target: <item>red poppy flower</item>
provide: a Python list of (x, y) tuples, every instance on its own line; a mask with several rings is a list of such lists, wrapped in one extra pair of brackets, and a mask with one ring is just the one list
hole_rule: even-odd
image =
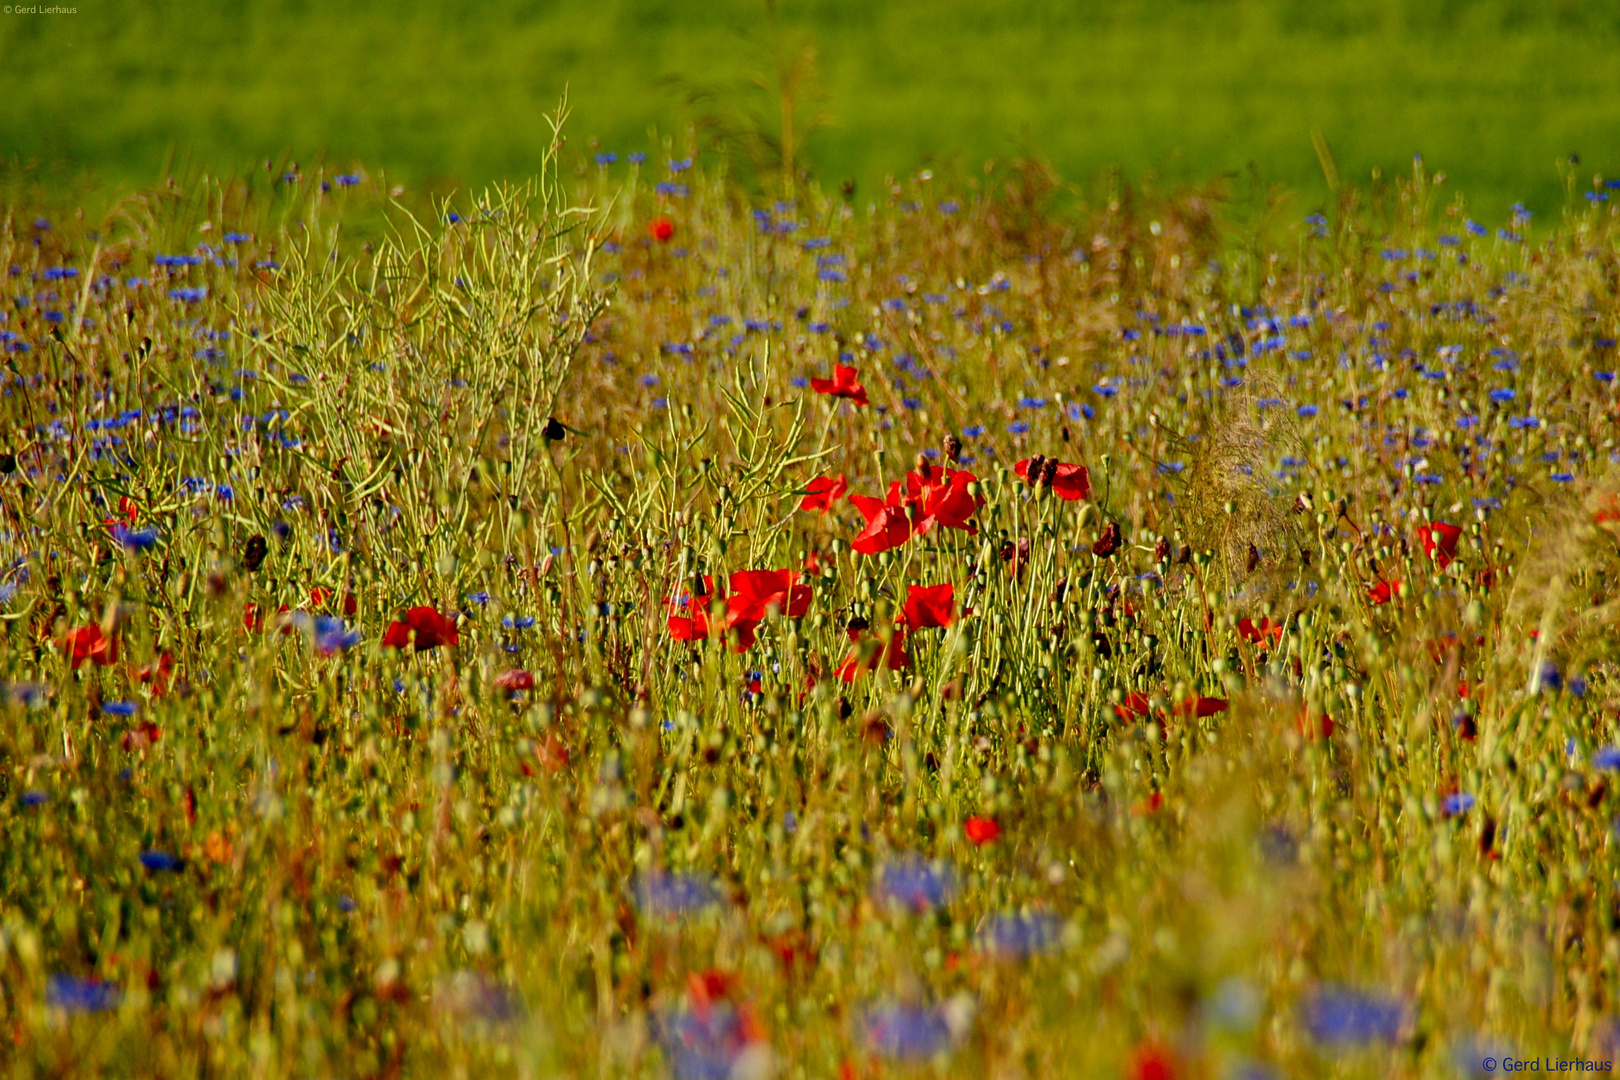
[(1225, 712), (1229, 706), (1228, 700), (1219, 698), (1200, 696), (1195, 696), (1185, 700), (1176, 706), (1175, 712), (1179, 716), (1192, 716), (1198, 718), (1204, 718)]
[(123, 749), (132, 752), (146, 749), (161, 740), (161, 727), (152, 721), (142, 721), (131, 730), (125, 733), (120, 740)]
[(904, 627), (896, 625), (886, 647), (865, 638), (863, 629), (849, 629), (848, 634), (857, 645), (837, 670), (838, 678), (845, 682), (853, 682), (860, 675), (882, 666), (894, 672), (910, 667), (911, 661), (904, 648), (905, 632)]
[(1247, 641), (1260, 644), (1280, 642), (1283, 635), (1284, 625), (1274, 622), (1267, 617), (1263, 617), (1257, 621), (1246, 618), (1239, 620), (1237, 628), (1241, 637)]
[(1426, 552), (1440, 569), (1444, 570), (1454, 561), (1457, 546), (1462, 530), (1457, 526), (1441, 522), (1437, 522), (1430, 525), (1420, 526), (1416, 531), (1417, 538)]
[(535, 687), (535, 679), (532, 673), (520, 668), (514, 668), (501, 673), (494, 681), (497, 688), (509, 691), (529, 690)]
[(903, 507), (868, 496), (855, 495), (850, 497), (850, 501), (866, 517), (867, 527), (852, 541), (851, 546), (855, 552), (866, 555), (875, 555), (902, 545), (910, 538), (912, 531), (911, 522)]
[[(977, 497), (969, 493), (968, 487), (978, 480), (974, 474), (964, 471), (927, 467), (923, 470), (908, 472), (905, 482), (905, 502), (920, 507), (914, 531), (920, 536), (936, 525), (977, 533), (977, 528), (968, 520), (984, 503), (982, 496)], [(899, 503), (897, 486), (891, 488), (890, 503)]]
[(994, 820), (975, 816), (971, 816), (965, 820), (963, 824), (964, 832), (968, 839), (977, 846), (982, 846), (998, 839), (1002, 831), (1000, 827)]
[(707, 639), (709, 632), (708, 618), (713, 596), (713, 578), (704, 574), (702, 582), (704, 592), (700, 595), (671, 598), (668, 602), (670, 610), (674, 613), (685, 612), (686, 614), (672, 614), (666, 622), (671, 638), (681, 641), (699, 641)]
[(60, 645), (69, 656), (71, 667), (76, 669), (88, 660), (98, 666), (110, 666), (118, 661), (118, 647), (116, 639), (106, 636), (98, 624), (93, 623), (72, 630), (61, 640)]
[(843, 473), (833, 477), (819, 477), (811, 480), (807, 486), (807, 493), (800, 502), (799, 509), (805, 511), (818, 510), (824, 513), (830, 510), (832, 503), (845, 495), (848, 489), (847, 479)]
[(948, 627), (954, 620), (954, 585), (947, 583), (935, 586), (909, 585), (903, 611), (902, 620), (910, 630)]
[(1297, 719), (1297, 725), (1302, 736), (1308, 739), (1315, 738), (1328, 739), (1333, 733), (1336, 726), (1331, 717), (1324, 713), (1317, 715), (1313, 717), (1310, 709), (1302, 709)]
[[(1085, 466), (1075, 463), (1055, 462), (1055, 472), (1051, 484), (1052, 492), (1065, 501), (1077, 501), (1091, 498), (1093, 493), (1088, 470)], [(1021, 479), (1029, 482), (1028, 472), (1031, 459), (1027, 458), (1015, 463), (1015, 473)], [(1050, 460), (1045, 463), (1049, 466), (1054, 463)]]
[(258, 633), (264, 630), (264, 615), (258, 605), (252, 602), (247, 602), (244, 607), (243, 625), (249, 632)]
[(800, 618), (807, 612), (812, 596), (811, 587), (800, 583), (798, 571), (784, 570), (741, 571), (731, 573), (729, 581), (730, 595), (726, 602), (728, 630), (743, 622), (758, 623), (774, 612), (792, 618)]
[[(319, 608), (325, 606), (331, 601), (335, 594), (332, 589), (324, 587), (317, 587), (311, 590), (310, 601), (311, 607)], [(345, 593), (343, 600), (343, 614), (347, 617), (352, 617), (356, 615), (358, 610), (358, 602), (353, 593)]]
[(1139, 1045), (1132, 1053), (1128, 1075), (1130, 1080), (1176, 1080), (1177, 1071), (1173, 1054), (1166, 1048), (1150, 1042)]
[(383, 647), (402, 649), (412, 643), (417, 652), (433, 649), (441, 645), (456, 645), (459, 641), (456, 621), (440, 614), (433, 607), (424, 605), (407, 610), (403, 621), (396, 620), (389, 625), (382, 639)]
[(1402, 581), (1397, 580), (1391, 581), (1381, 581), (1368, 589), (1367, 594), (1370, 603), (1376, 606), (1384, 604), (1399, 596)]
[(159, 657), (136, 670), (135, 675), (138, 681), (152, 685), (154, 696), (163, 696), (167, 691), (174, 667), (174, 659), (170, 651), (164, 650)]
[(649, 223), (648, 230), (650, 236), (659, 243), (666, 243), (672, 238), (675, 232), (675, 225), (666, 217), (659, 217), (654, 219)]
[(802, 567), (804, 572), (812, 574), (820, 574), (822, 569), (820, 558), (820, 554), (814, 550), (810, 550), (805, 557)]
[(848, 399), (858, 406), (865, 406), (869, 404), (866, 390), (857, 379), (857, 368), (840, 364), (834, 366), (834, 377), (830, 379), (812, 378), (810, 382), (812, 389), (819, 394)]
[(1117, 717), (1124, 722), (1148, 716), (1151, 708), (1150, 700), (1145, 694), (1139, 691), (1132, 691), (1126, 695), (1123, 702), (1114, 706)]

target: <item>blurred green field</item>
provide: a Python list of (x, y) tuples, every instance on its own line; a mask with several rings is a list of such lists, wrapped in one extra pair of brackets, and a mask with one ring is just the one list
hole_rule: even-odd
[(595, 136), (604, 150), (661, 152), (660, 139), (686, 154), (694, 121), (773, 115), (778, 96), (751, 87), (750, 75), (773, 73), (772, 48), (806, 41), (818, 49), (821, 98), (801, 107), (831, 120), (809, 140), (813, 174), (830, 185), (852, 178), (863, 195), (884, 175), (932, 165), (974, 174), (984, 160), (1036, 152), (1068, 179), (1085, 182), (1118, 165), (1131, 178), (1178, 182), (1256, 166), (1260, 177), (1298, 190), (1305, 207), (1320, 201), (1327, 188), (1310, 133), (1322, 132), (1346, 181), (1365, 181), (1374, 167), (1405, 169), (1414, 151), (1451, 176), (1482, 215), (1498, 214), (1517, 199), (1544, 213), (1564, 200), (1555, 161), (1575, 151), (1592, 170), (1620, 170), (1620, 9), (1602, 0), (1254, 0), (977, 4), (956, 0), (882, 5), (848, 0), (779, 3), (774, 18), (759, 0), (608, 0), (593, 4), (506, 0), (447, 6), (249, 0), (236, 4), (79, 0), (75, 15), (0, 18), (0, 150), (14, 184), (22, 163), (48, 186), (88, 174), (114, 192), (157, 179), (171, 150), (193, 168), (233, 170), (271, 154), (380, 168), (410, 184), (451, 178), (474, 183), (531, 172), (548, 137), (543, 115), (568, 90), (575, 141)]

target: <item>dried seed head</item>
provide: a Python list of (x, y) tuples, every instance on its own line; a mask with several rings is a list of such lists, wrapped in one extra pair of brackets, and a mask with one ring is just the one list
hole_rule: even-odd
[(1116, 553), (1121, 545), (1121, 535), (1119, 527), (1115, 522), (1109, 521), (1105, 526), (1101, 535), (1092, 547), (1092, 554), (1102, 558), (1110, 557)]

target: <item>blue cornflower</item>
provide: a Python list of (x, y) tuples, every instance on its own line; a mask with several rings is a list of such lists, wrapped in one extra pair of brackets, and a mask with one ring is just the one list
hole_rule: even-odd
[(699, 873), (678, 873), (651, 871), (639, 876), (634, 890), (639, 908), (650, 914), (673, 915), (702, 910), (719, 903), (721, 898), (717, 887), (709, 876)]
[(139, 856), (139, 860), (146, 869), (153, 872), (176, 872), (182, 870), (185, 865), (185, 860), (169, 853), (155, 850), (142, 852)]
[(26, 807), (36, 807), (42, 805), (48, 801), (48, 795), (44, 790), (30, 789), (22, 794), (19, 798), (19, 802)]
[(669, 171), (673, 174), (677, 174), (689, 170), (693, 164), (693, 158), (689, 158), (677, 160), (669, 160), (668, 165)]
[(1607, 746), (1598, 750), (1592, 757), (1592, 765), (1596, 768), (1601, 769), (1620, 770), (1620, 747)]
[(81, 1012), (88, 1013), (106, 1011), (116, 1008), (121, 996), (120, 988), (115, 985), (96, 979), (84, 979), (69, 975), (55, 974), (48, 979), (46, 997), (48, 1005), (70, 1012)]
[(1089, 420), (1095, 417), (1095, 409), (1088, 403), (1071, 402), (1066, 411), (1070, 419), (1077, 421), (1082, 419)]
[(746, 1018), (730, 1001), (711, 1002), (704, 1008), (662, 1012), (654, 1015), (651, 1026), (653, 1038), (660, 1046), (675, 1080), (721, 1080), (754, 1072), (743, 1063), (752, 1060), (744, 1056), (753, 1044)]
[(894, 1003), (886, 1003), (868, 1008), (864, 1017), (866, 1042), (874, 1052), (887, 1058), (904, 1061), (923, 1061), (934, 1058), (950, 1049), (953, 1039), (951, 1027), (943, 1011), (936, 1007), (923, 1007)]
[(1005, 958), (1016, 958), (1054, 950), (1060, 942), (1064, 924), (1062, 918), (1047, 912), (1038, 912), (1026, 915), (999, 915), (988, 920), (981, 930), (980, 936), (986, 951)]
[(533, 627), (536, 621), (536, 616), (524, 616), (508, 615), (502, 618), (502, 625), (509, 629), (527, 629)]
[(942, 862), (929, 862), (914, 854), (888, 864), (880, 870), (876, 886), (878, 895), (919, 911), (923, 911), (947, 902), (954, 894), (956, 886), (955, 873), (949, 864)]
[(976, 438), (984, 435), (986, 431), (985, 426), (975, 424), (964, 428), (961, 433), (962, 437), (967, 438)]
[(340, 174), (335, 179), (337, 186), (346, 188), (356, 186), (362, 181), (358, 174)]
[(111, 531), (113, 539), (128, 551), (148, 551), (157, 545), (158, 533), (156, 529), (133, 530), (123, 525), (114, 525)]
[(956, 213), (960, 208), (959, 203), (955, 200), (944, 200), (939, 205), (939, 209), (942, 214), (950, 215)]
[(113, 716), (128, 717), (135, 715), (139, 710), (140, 706), (138, 702), (121, 700), (104, 702), (101, 707), (103, 711)]
[(595, 162), (600, 166), (606, 166), (616, 163), (618, 159), (618, 154), (611, 152), (600, 152), (595, 155)]
[(1019, 403), (1020, 407), (1037, 409), (1045, 407), (1046, 399), (1026, 396), (1020, 398)]
[(342, 619), (334, 616), (319, 616), (314, 621), (314, 640), (317, 651), (324, 656), (330, 656), (353, 647), (363, 639), (359, 630), (349, 630)]
[(1305, 418), (1310, 418), (1316, 416), (1320, 410), (1316, 404), (1301, 404), (1296, 411), (1298, 416)]
[(1394, 999), (1381, 998), (1341, 989), (1329, 988), (1314, 995), (1305, 1005), (1305, 1024), (1313, 1039), (1322, 1044), (1347, 1044), (1397, 1040), (1406, 1022), (1408, 1012), (1404, 1003)]
[(1030, 426), (1026, 421), (1015, 421), (1008, 426), (1008, 431), (1012, 434), (1017, 435), (1026, 433), (1030, 430)]
[(1449, 818), (1463, 815), (1475, 805), (1477, 800), (1473, 794), (1458, 792), (1446, 796), (1442, 802), (1442, 815)]
[(1504, 388), (1494, 388), (1489, 393), (1490, 400), (1496, 403), (1501, 404), (1513, 401), (1516, 396), (1516, 391), (1512, 388)]
[(483, 591), (468, 594), (466, 598), (469, 602), (482, 606), (487, 605), (492, 598), (490, 593)]
[(626, 159), (630, 164), (639, 165), (645, 163), (647, 159), (647, 153), (636, 151), (626, 155)]

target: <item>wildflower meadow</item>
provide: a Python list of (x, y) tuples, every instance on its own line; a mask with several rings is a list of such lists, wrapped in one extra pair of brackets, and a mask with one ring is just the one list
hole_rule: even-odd
[(1148, 195), (1123, 185), (1056, 207), (1051, 177), (1029, 161), (951, 188), (924, 171), (848, 196), (803, 184), (761, 195), (679, 153), (565, 149), (559, 135), (537, 178), (431, 202), (375, 174), (280, 167), (173, 182), (125, 199), (104, 219), (16, 202), (0, 226), (0, 1071), (15, 1077), (1123, 1077), (1129, 1080), (1484, 1076), (1510, 1070), (1606, 1072), (1620, 1045), (1619, 737), (1620, 469), (1618, 183), (1568, 169), (1564, 209), (1485, 218), (1419, 161), (1402, 178), (1239, 221), (1216, 184)]

